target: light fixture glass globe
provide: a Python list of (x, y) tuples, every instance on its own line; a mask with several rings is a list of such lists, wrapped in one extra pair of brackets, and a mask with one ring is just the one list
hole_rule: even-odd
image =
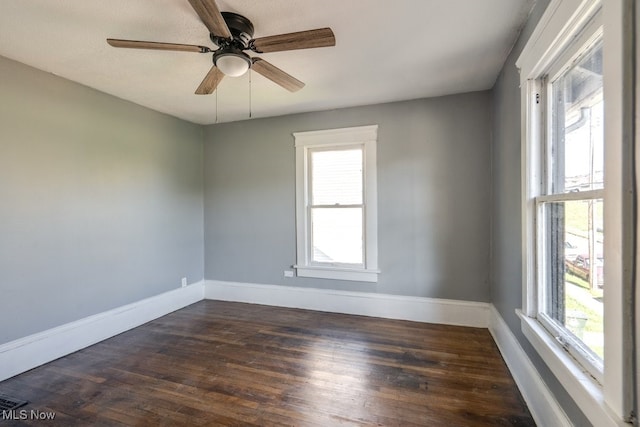
[(219, 70), (227, 76), (237, 77), (246, 73), (250, 66), (250, 59), (242, 54), (229, 53), (219, 55), (216, 59), (215, 64)]

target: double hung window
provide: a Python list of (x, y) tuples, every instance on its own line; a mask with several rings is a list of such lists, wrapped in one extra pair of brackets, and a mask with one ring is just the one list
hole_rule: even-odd
[(296, 154), (297, 254), (297, 276), (375, 282), (377, 278), (377, 218), (376, 195), (376, 151), (377, 125), (363, 127), (295, 133)]
[(561, 61), (557, 75), (545, 74), (540, 81), (538, 102), (544, 102), (545, 120), (542, 142), (539, 147), (541, 151), (541, 178), (539, 195), (535, 196), (538, 245), (536, 251), (539, 291), (538, 320), (597, 378), (601, 378), (602, 364), (604, 358), (603, 337), (604, 239), (603, 209), (604, 205), (603, 157), (604, 151), (603, 114), (602, 41), (597, 35), (594, 41), (577, 47), (576, 58), (567, 64)]
[(335, 147), (309, 148), (308, 153), (308, 216), (310, 225), (309, 254), (311, 265), (325, 265), (364, 268), (364, 250), (363, 227), (364, 223), (363, 164), (364, 145), (358, 144)]
[(633, 380), (630, 360), (632, 312), (630, 304), (632, 245), (633, 214), (628, 200), (632, 197), (630, 154), (627, 136), (625, 80), (632, 72), (625, 40), (629, 38), (624, 23), (629, 20), (628, 1), (604, 2), (597, 0), (551, 0), (517, 62), (521, 75), (522, 114), (523, 304), (520, 314), (523, 333), (587, 418), (595, 425), (616, 425), (632, 417)]

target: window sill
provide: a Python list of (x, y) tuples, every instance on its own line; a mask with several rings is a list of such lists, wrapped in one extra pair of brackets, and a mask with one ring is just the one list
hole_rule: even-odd
[(602, 426), (629, 426), (614, 414), (605, 402), (602, 386), (588, 373), (584, 370), (570, 354), (566, 352), (536, 319), (527, 316), (518, 309), (515, 313), (520, 317), (522, 332), (577, 405), (593, 425)]
[(311, 266), (296, 266), (293, 267), (297, 270), (297, 276), (302, 277), (316, 278), (338, 280), (368, 282), (372, 282), (374, 283), (378, 281), (378, 274), (381, 273), (377, 270), (370, 270), (354, 269), (333, 267)]

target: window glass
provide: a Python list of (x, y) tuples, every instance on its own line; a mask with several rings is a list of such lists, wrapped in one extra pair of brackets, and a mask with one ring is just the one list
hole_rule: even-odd
[(571, 68), (552, 84), (552, 121), (551, 172), (551, 193), (576, 192), (603, 188), (604, 143), (603, 132), (603, 85), (602, 62), (602, 44), (600, 43), (589, 51)]
[(312, 208), (312, 262), (317, 263), (363, 264), (363, 208)]
[(603, 300), (604, 276), (603, 240), (603, 199), (584, 200), (547, 203), (543, 203), (543, 214), (547, 235), (545, 253), (545, 287), (543, 301), (543, 312), (553, 320), (560, 327), (565, 329), (601, 360), (604, 359), (603, 343), (604, 339)]
[(363, 196), (363, 151), (360, 147), (356, 149), (332, 150), (331, 151), (315, 150), (311, 151), (311, 161), (312, 205), (345, 205), (362, 204)]

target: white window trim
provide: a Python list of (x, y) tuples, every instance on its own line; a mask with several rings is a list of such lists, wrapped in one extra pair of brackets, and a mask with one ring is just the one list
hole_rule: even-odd
[[(296, 223), (297, 245), (297, 262), (294, 266), (298, 276), (304, 277), (367, 282), (377, 282), (379, 273), (378, 266), (377, 221), (377, 185), (376, 162), (377, 125), (293, 133), (295, 140), (296, 162)], [(307, 211), (308, 197), (307, 192), (309, 175), (307, 170), (309, 149), (331, 146), (335, 147), (361, 144), (364, 148), (364, 195), (365, 217), (364, 223), (365, 251), (364, 268), (353, 268), (338, 266), (322, 266), (312, 264), (308, 253), (309, 225)]]
[(623, 205), (622, 197), (624, 184), (621, 172), (623, 161), (622, 135), (625, 125), (622, 121), (624, 68), (623, 21), (629, 10), (629, 2), (598, 0), (551, 0), (516, 64), (521, 72), (522, 131), (521, 140), (522, 192), (523, 292), (522, 311), (518, 310), (524, 334), (579, 407), (595, 426), (628, 425), (623, 421), (631, 409), (628, 390), (625, 383), (625, 314), (623, 286), (605, 286), (605, 338), (606, 357), (602, 383), (594, 380), (537, 319), (538, 305), (536, 246), (537, 242), (535, 197), (539, 196), (543, 177), (540, 172), (542, 162), (540, 146), (544, 129), (537, 126), (543, 113), (540, 105), (536, 104), (535, 93), (542, 93), (537, 79), (550, 71), (555, 61), (562, 57), (566, 48), (602, 8), (605, 50), (604, 62), (605, 120), (605, 228), (607, 232), (604, 251), (607, 264), (605, 271), (605, 283), (623, 283), (623, 264), (625, 255), (623, 237)]

